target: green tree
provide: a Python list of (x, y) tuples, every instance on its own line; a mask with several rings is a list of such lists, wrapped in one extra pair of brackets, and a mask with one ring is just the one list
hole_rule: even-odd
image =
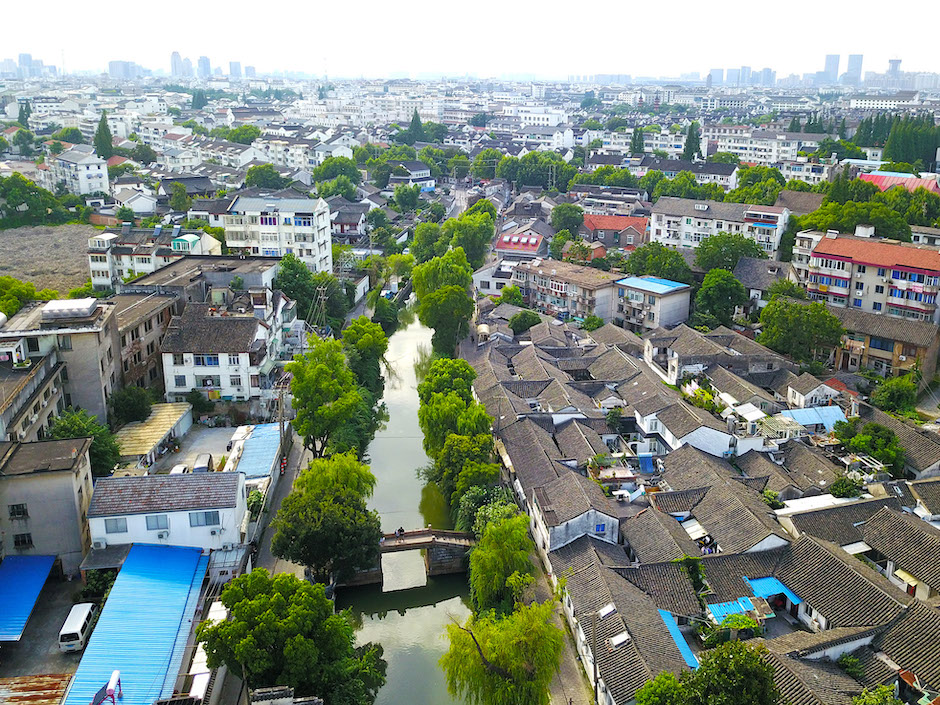
[(119, 424), (123, 424), (135, 421), (143, 421), (147, 419), (151, 412), (152, 399), (150, 394), (146, 389), (136, 386), (127, 386), (114, 393), (111, 398), (111, 405), (116, 420)]
[(488, 121), (492, 119), (488, 114), (484, 113), (479, 113), (472, 116), (468, 122), (469, 125), (476, 127), (485, 127)]
[(503, 153), (494, 148), (488, 148), (483, 150), (474, 158), (471, 170), (472, 175), (476, 178), (481, 179), (493, 179), (496, 175), (496, 168), (503, 157)]
[(699, 668), (682, 674), (682, 683), (686, 696), (686, 702), (705, 705), (774, 705), (780, 702), (780, 694), (775, 683), (773, 665), (763, 657), (767, 652), (765, 645), (752, 646), (740, 641), (729, 641), (699, 656)]
[(895, 692), (893, 686), (881, 685), (871, 689), (865, 687), (860, 695), (853, 697), (852, 701), (852, 705), (904, 705), (904, 702), (895, 696)]
[(95, 133), (93, 141), (95, 152), (99, 158), (107, 160), (114, 154), (113, 139), (107, 120), (106, 111), (102, 111), (98, 126)]
[(450, 285), (458, 286), (468, 293), (472, 282), (471, 275), (472, 271), (462, 248), (458, 247), (447, 251), (429, 261), (416, 266), (412, 277), (415, 291), (419, 301), (440, 288)]
[(261, 131), (258, 126), (251, 124), (243, 124), (230, 130), (226, 138), (229, 141), (242, 144), (249, 145), (261, 136)]
[(805, 290), (790, 279), (784, 278), (776, 281), (769, 287), (767, 294), (768, 300), (772, 299), (776, 296), (781, 296), (805, 300), (807, 297)]
[(861, 482), (850, 478), (844, 475), (840, 475), (829, 487), (829, 491), (834, 497), (841, 498), (851, 498), (858, 497), (862, 494), (863, 486)]
[(25, 128), (29, 128), (29, 119), (31, 115), (31, 107), (28, 101), (25, 101), (19, 104), (19, 108), (17, 122)]
[(372, 321), (379, 324), (387, 335), (391, 335), (398, 327), (398, 309), (395, 303), (383, 297), (379, 297), (376, 301), (373, 312)]
[(551, 702), (549, 686), (558, 668), (565, 636), (553, 621), (553, 602), (547, 601), (518, 607), (510, 616), (500, 619), (490, 613), (470, 618), (464, 626), (453, 624), (447, 626), (450, 647), (440, 661), (450, 694), (472, 705), (547, 705)]
[(121, 206), (116, 210), (115, 215), (116, 219), (120, 222), (136, 222), (136, 214), (132, 208), (125, 206)]
[(436, 354), (448, 356), (454, 355), (457, 344), (466, 337), (469, 331), (469, 321), (473, 313), (473, 302), (463, 287), (450, 285), (434, 291), (419, 300), (418, 318), (425, 325), (433, 329), (432, 348)]
[(192, 198), (188, 196), (186, 188), (184, 184), (180, 182), (173, 182), (171, 186), (171, 194), (169, 200), (169, 206), (173, 211), (182, 212), (186, 212), (192, 207)]
[(356, 197), (356, 185), (344, 175), (340, 175), (332, 180), (318, 183), (317, 190), (318, 195), (322, 198), (327, 198), (337, 195), (344, 197), (347, 201), (355, 201)]
[(908, 376), (887, 379), (878, 386), (871, 395), (871, 403), (887, 412), (901, 413), (914, 411), (917, 399), (917, 384)]
[(729, 152), (717, 152), (707, 157), (707, 161), (711, 163), (725, 163), (739, 165), (740, 163), (740, 158), (736, 154)]
[(74, 144), (82, 144), (86, 142), (80, 130), (76, 127), (67, 127), (59, 130), (52, 134), (51, 138), (57, 141)]
[(639, 127), (635, 127), (631, 136), (630, 151), (631, 155), (641, 155), (645, 153), (644, 132)]
[(625, 264), (625, 271), (629, 274), (636, 276), (654, 276), (678, 282), (689, 284), (693, 281), (693, 275), (685, 259), (675, 250), (658, 243), (650, 243), (639, 247), (630, 255)]
[(472, 269), (477, 269), (484, 264), (489, 247), (495, 234), (495, 220), (489, 213), (467, 211), (458, 218), (446, 221), (442, 227), (442, 236), (454, 248), (462, 248)]
[(853, 419), (846, 422), (836, 422), (833, 432), (835, 437), (842, 441), (849, 450), (861, 454), (870, 455), (884, 464), (895, 477), (902, 477), (904, 473), (905, 461), (905, 449), (901, 446), (895, 433), (890, 429), (882, 425), (872, 422), (867, 423), (859, 429), (859, 419)]
[(734, 276), (729, 270), (720, 269), (713, 269), (706, 274), (704, 281), (696, 297), (696, 308), (714, 316), (721, 324), (727, 326), (731, 325), (735, 308), (744, 304), (748, 301), (747, 293), (743, 285)]
[(700, 130), (698, 122), (693, 121), (689, 126), (681, 158), (685, 160), (692, 160), (701, 154), (700, 134)]
[(30, 130), (22, 129), (14, 133), (12, 140), (12, 145), (19, 148), (19, 153), (23, 156), (29, 156), (33, 154), (33, 146), (35, 139), (34, 135)]
[(761, 311), (760, 318), (762, 332), (758, 339), (760, 343), (782, 354), (788, 355), (797, 360), (815, 359), (819, 348), (832, 348), (840, 343), (844, 330), (838, 318), (828, 311), (824, 304), (817, 302), (806, 304), (789, 301), (779, 297), (770, 301)]
[(406, 213), (416, 210), (419, 202), (420, 192), (420, 187), (416, 185), (414, 186), (408, 186), (404, 184), (399, 184), (395, 186), (393, 198), (395, 202), (402, 211)]
[(97, 477), (109, 476), (120, 459), (121, 453), (117, 440), (108, 427), (100, 423), (84, 409), (77, 409), (69, 408), (54, 420), (48, 431), (48, 437), (54, 439), (85, 438), (93, 438), (89, 451), (89, 457), (93, 475)]
[(649, 681), (635, 693), (636, 705), (685, 705), (686, 701), (684, 688), (679, 679), (672, 673), (668, 671), (661, 671), (655, 678)]
[(417, 387), (420, 404), (428, 404), (434, 394), (456, 393), (463, 400), (465, 405), (470, 405), (473, 401), (472, 381), (476, 378), (476, 373), (473, 367), (463, 359), (438, 358), (431, 363), (424, 378)]
[(343, 331), (341, 339), (349, 361), (349, 365), (361, 385), (377, 397), (381, 396), (384, 384), (381, 372), (381, 366), (388, 348), (388, 338), (380, 325), (372, 322), (363, 315), (351, 321)]
[(563, 203), (556, 206), (552, 209), (551, 220), (552, 228), (557, 232), (563, 230), (567, 230), (571, 233), (577, 233), (583, 223), (584, 214), (582, 207), (567, 203)]
[(498, 613), (507, 614), (512, 611), (514, 604), (514, 592), (510, 584), (510, 578), (513, 574), (530, 575), (534, 573), (534, 567), (529, 559), (529, 554), (535, 549), (528, 533), (528, 518), (521, 515), (488, 525), (482, 538), (470, 555), (470, 576), (471, 596), (476, 612), (485, 612), (494, 608)]
[(348, 611), (335, 611), (333, 603), (326, 597), (324, 585), (313, 585), (285, 572), (272, 577), (265, 569), (256, 569), (234, 579), (225, 586), (220, 599), (231, 614), (228, 620), (203, 622), (197, 629), (196, 640), (203, 644), (211, 669), (225, 665), (229, 671), (244, 679), (252, 689), (278, 683), (293, 687), (297, 696), (320, 696), (332, 705), (368, 705), (374, 702), (378, 691), (385, 682), (386, 665), (381, 645), (369, 643), (357, 648), (352, 617)]
[(703, 239), (696, 251), (696, 264), (707, 272), (718, 267), (732, 272), (742, 256), (757, 258), (766, 258), (767, 254), (756, 241), (740, 233), (730, 233), (722, 232), (707, 238)]
[(303, 355), (299, 355), (284, 367), (292, 376), (290, 385), (296, 416), (292, 422), (293, 426), (315, 458), (326, 456), (332, 437), (349, 421), (362, 400), (355, 376), (348, 365), (340, 342), (330, 339), (310, 338), (310, 350)]
[(282, 189), (286, 187), (290, 184), (290, 179), (279, 175), (273, 164), (262, 164), (252, 166), (248, 169), (245, 180), (245, 186), (249, 188), (254, 187), (270, 189)]
[(515, 335), (519, 335), (527, 331), (532, 327), (541, 322), (541, 318), (535, 311), (525, 310), (517, 313), (509, 319), (508, 324), (513, 331)]
[(380, 228), (388, 228), (391, 224), (385, 211), (380, 208), (372, 208), (366, 215), (366, 221), (370, 228), (374, 230)]
[(871, 202), (863, 203), (849, 201), (844, 203), (828, 202), (815, 211), (800, 218), (800, 228), (825, 232), (829, 229), (851, 234), (860, 223), (873, 225), (878, 236), (907, 242), (911, 241), (911, 230), (903, 215), (882, 202)]
[(24, 225), (32, 225), (64, 223), (71, 218), (70, 213), (52, 193), (40, 187), (15, 171), (10, 177), (0, 177), (0, 227), (5, 228), (18, 227)]
[(464, 154), (457, 154), (449, 159), (447, 163), (448, 172), (456, 179), (464, 179), (470, 171), (471, 167), (471, 164), (468, 157)]
[(504, 287), (500, 290), (499, 303), (504, 303), (520, 307), (525, 307), (525, 303), (520, 290), (516, 285), (509, 285)]
[(361, 179), (361, 174), (355, 161), (344, 157), (327, 157), (320, 166), (313, 170), (312, 177), (314, 181), (318, 182), (331, 180), (341, 175), (345, 176), (354, 184), (360, 183)]
[(440, 225), (436, 223), (425, 222), (417, 225), (410, 249), (418, 265), (429, 261), (435, 257), (443, 255), (447, 250), (451, 242), (445, 237)]
[(566, 243), (575, 239), (569, 231), (565, 229), (562, 229), (553, 236), (549, 248), (550, 256), (554, 259), (561, 260), (563, 256), (563, 250)]
[(591, 332), (600, 328), (604, 325), (603, 319), (593, 314), (585, 318), (581, 326), (585, 330)]
[[(474, 435), (460, 435), (455, 432), (448, 434), (427, 473), (427, 479), (436, 483), (452, 508), (460, 507), (463, 496), (474, 487), (493, 486), (498, 480), (498, 466), (492, 463), (493, 457), (493, 440), (490, 433), (481, 433)], [(474, 476), (479, 476), (480, 481), (469, 483)], [(439, 402), (441, 398), (432, 398), (429, 403)], [(467, 403), (467, 408), (475, 406), (475, 401)], [(436, 429), (429, 428), (429, 433), (436, 433)], [(435, 417), (425, 416), (426, 420)]]
[(10, 145), (8, 141), (2, 136), (0, 136), (0, 154), (4, 153), (10, 149)]

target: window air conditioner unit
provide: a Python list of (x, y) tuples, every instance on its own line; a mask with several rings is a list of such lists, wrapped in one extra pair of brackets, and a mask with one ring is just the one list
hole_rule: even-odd
[(102, 549), (106, 548), (107, 544), (105, 540), (100, 540), (98, 541), (94, 541), (93, 544), (93, 548), (96, 549)]
[(904, 362), (907, 360), (907, 357), (903, 355), (899, 355), (898, 358), (899, 361)]
[(168, 534), (168, 532), (166, 531), (162, 531), (157, 533), (157, 538), (159, 539), (163, 539), (167, 538)]
[(233, 544), (229, 543), (227, 543), (222, 545), (221, 550), (226, 551), (232, 550), (233, 548)]
[(216, 530), (211, 530), (210, 533), (210, 535), (214, 536), (218, 534), (218, 531)]

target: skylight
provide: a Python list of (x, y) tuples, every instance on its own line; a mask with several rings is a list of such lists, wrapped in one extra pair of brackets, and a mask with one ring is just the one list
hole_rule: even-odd
[(613, 603), (609, 603), (604, 606), (598, 611), (599, 617), (603, 619), (616, 611), (616, 607)]
[(624, 644), (630, 640), (630, 634), (626, 631), (624, 631), (610, 638), (610, 644), (612, 648), (616, 648)]

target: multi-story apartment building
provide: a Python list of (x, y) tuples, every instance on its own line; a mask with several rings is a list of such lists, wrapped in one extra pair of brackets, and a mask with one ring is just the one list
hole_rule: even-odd
[(703, 185), (711, 183), (715, 183), (727, 190), (736, 188), (738, 167), (734, 164), (699, 162), (677, 159), (665, 159), (649, 155), (645, 155), (640, 158), (630, 160), (628, 168), (630, 172), (639, 178), (644, 176), (651, 171), (660, 171), (668, 178), (673, 178), (683, 171), (691, 172), (695, 176), (696, 182)]
[(46, 162), (48, 169), (43, 171), (46, 188), (54, 192), (61, 188), (70, 193), (78, 195), (86, 195), (94, 193), (109, 193), (107, 162), (96, 155), (93, 148), (88, 145), (76, 145), (57, 155), (49, 157)]
[(873, 238), (874, 230), (871, 226), (858, 226), (855, 235), (842, 235), (830, 232), (821, 237), (810, 257), (806, 286), (810, 299), (823, 301), (838, 306), (849, 307), (869, 312), (936, 323), (940, 320), (938, 314), (937, 297), (940, 292), (940, 248)]
[(530, 262), (522, 262), (513, 270), (512, 283), (519, 288), (528, 305), (543, 313), (565, 320), (572, 318), (581, 319), (594, 314), (609, 323), (615, 317), (617, 308), (615, 283), (619, 275), (562, 261), (536, 259)]
[(204, 231), (183, 231), (179, 225), (168, 228), (158, 225), (152, 229), (134, 228), (126, 222), (121, 228), (108, 229), (89, 238), (89, 263), (92, 285), (97, 289), (113, 289), (115, 285), (129, 278), (153, 272), (187, 255), (222, 255), (222, 244)]
[(164, 380), (160, 343), (171, 319), (178, 300), (174, 294), (119, 294), (109, 299), (115, 305), (120, 343), (123, 386), (136, 386), (155, 389), (162, 392)]
[(674, 247), (695, 248), (706, 238), (721, 232), (740, 233), (756, 241), (771, 259), (775, 258), (789, 218), (789, 211), (782, 207), (694, 200), (671, 197), (662, 197), (653, 205), (650, 226), (650, 241)]
[(686, 284), (649, 276), (638, 277), (632, 276), (617, 281), (617, 313), (614, 319), (618, 324), (641, 335), (646, 332), (660, 328), (670, 328), (686, 321), (689, 315), (691, 287)]
[(224, 217), (227, 244), (231, 248), (255, 254), (270, 256), (296, 255), (311, 269), (318, 272), (332, 272), (330, 208), (322, 198), (256, 198), (236, 197)]
[(286, 298), (278, 291), (262, 288), (234, 291), (227, 288), (217, 288), (210, 292), (209, 303), (187, 303), (182, 315), (172, 318), (162, 344), (161, 349), (167, 401), (184, 401), (187, 394), (194, 388), (204, 392), (209, 399), (241, 401), (270, 398), (280, 369), (275, 365), (278, 359), (293, 350), (288, 340), (297, 322), (295, 302)]
[[(797, 232), (795, 239), (794, 246), (792, 251), (791, 268), (797, 282), (805, 286), (809, 276), (810, 268), (810, 260), (814, 249), (819, 242), (827, 234), (817, 231), (807, 230)], [(835, 235), (838, 232), (832, 231)]]
[(805, 158), (800, 157), (795, 161), (786, 161), (773, 165), (779, 170), (786, 181), (793, 179), (815, 185), (822, 182), (827, 182), (832, 180), (834, 164), (818, 162), (810, 162)]
[(89, 453), (91, 437), (23, 443), (0, 442), (0, 555), (53, 555), (60, 559), (65, 575), (75, 575), (91, 543), (86, 515), (92, 495), (92, 477)]
[[(101, 420), (106, 420), (108, 400), (113, 392), (120, 387), (120, 364), (117, 320), (113, 304), (91, 298), (81, 299), (30, 302), (0, 327), (0, 346), (14, 345), (17, 351), (24, 351), (31, 364), (50, 366), (53, 359), (64, 364), (58, 374), (64, 390), (64, 405), (84, 409)], [(33, 412), (34, 424), (42, 414)], [(50, 389), (50, 396), (47, 400), (51, 408), (53, 393)], [(54, 366), (45, 374), (53, 374)]]
[(739, 157), (741, 161), (763, 165), (774, 165), (784, 162), (794, 162), (798, 160), (799, 152), (814, 152), (825, 138), (838, 139), (835, 135), (804, 133), (792, 133), (772, 131), (749, 127), (718, 125), (706, 125), (703, 129), (703, 138), (708, 141), (709, 147), (714, 146), (715, 151), (732, 153)]
[(44, 354), (37, 351), (30, 353), (27, 349), (26, 337), (0, 341), (0, 440), (31, 442), (42, 438), (53, 420), (65, 407), (62, 388), (63, 365), (58, 358), (57, 351), (53, 349)]

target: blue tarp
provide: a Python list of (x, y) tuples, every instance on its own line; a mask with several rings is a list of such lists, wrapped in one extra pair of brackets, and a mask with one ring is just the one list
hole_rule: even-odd
[(687, 664), (694, 669), (698, 667), (699, 663), (677, 625), (672, 614), (668, 611), (659, 609), (658, 611), (675, 643)]
[(639, 454), (638, 456), (641, 473), (652, 474), (656, 472), (652, 454)]
[(744, 581), (748, 584), (756, 596), (766, 598), (778, 595), (783, 594), (789, 599), (792, 604), (799, 604), (803, 601), (778, 579), (774, 577), (768, 577), (753, 579), (743, 577)]
[(837, 421), (847, 421), (843, 411), (840, 407), (833, 405), (834, 406), (813, 407), (802, 409), (794, 409), (784, 410), (779, 413), (784, 416), (790, 418), (805, 427), (823, 425), (827, 432), (831, 432), (834, 426)]
[(6, 556), (0, 565), (0, 641), (17, 641), (21, 638), (27, 622), (55, 560), (53, 556), (16, 556)]
[(101, 687), (106, 684), (114, 670), (120, 670), (123, 693), (122, 705), (151, 705), (155, 700), (172, 694), (186, 640), (191, 629), (196, 607), (193, 591), (200, 591), (209, 560), (198, 548), (142, 545), (132, 547), (119, 573), (73, 678), (63, 705), (88, 705)]
[(244, 441), (243, 451), (236, 470), (245, 473), (246, 479), (264, 477), (270, 475), (279, 454), (280, 437), (278, 424), (262, 424), (254, 426), (250, 437)]
[(708, 609), (719, 624), (726, 616), (737, 614), (745, 614), (755, 609), (749, 598), (744, 597), (733, 601), (708, 605)]

